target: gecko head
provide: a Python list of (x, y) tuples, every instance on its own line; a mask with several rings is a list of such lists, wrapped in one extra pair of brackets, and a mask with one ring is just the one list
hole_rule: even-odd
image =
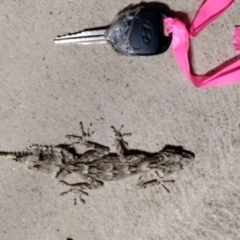
[(167, 174), (170, 174), (174, 172), (180, 171), (184, 166), (188, 165), (193, 161), (195, 157), (194, 153), (193, 153), (182, 148), (182, 147), (166, 145), (159, 153), (159, 160), (157, 166), (161, 171)]

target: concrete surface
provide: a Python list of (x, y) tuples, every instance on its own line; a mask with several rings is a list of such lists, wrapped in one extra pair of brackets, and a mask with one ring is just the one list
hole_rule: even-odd
[[(55, 36), (91, 27), (107, 25), (121, 9), (136, 1), (132, 0), (110, 1), (84, 0), (52, 1), (2, 0), (0, 4), (1, 33), (0, 48), (0, 76), (1, 82), (0, 103), (0, 146), (1, 150), (21, 150), (34, 143), (45, 144), (56, 144), (66, 142), (65, 135), (70, 133), (79, 134), (79, 120), (87, 126), (92, 122), (94, 131), (93, 140), (112, 147), (113, 143), (113, 133), (110, 128), (111, 124), (117, 127), (124, 123), (124, 131), (133, 133), (132, 137), (128, 138), (129, 147), (150, 151), (157, 151), (167, 144), (181, 145), (197, 154), (195, 162), (184, 170), (171, 176), (177, 182), (170, 186), (170, 195), (159, 186), (142, 190), (136, 188), (137, 177), (115, 182), (107, 182), (104, 188), (89, 192), (86, 205), (72, 205), (73, 196), (58, 197), (66, 188), (49, 176), (29, 170), (22, 164), (1, 159), (0, 178), (0, 240), (16, 239), (21, 240), (65, 240), (70, 237), (74, 240), (139, 239), (149, 240), (216, 239), (221, 240), (240, 239), (240, 165), (239, 161), (240, 145), (240, 122), (239, 118), (240, 104), (240, 85), (228, 86), (201, 90), (194, 88), (178, 67), (170, 50), (162, 55), (148, 58), (119, 56), (110, 45), (82, 46), (57, 46), (52, 43)], [(240, 1), (236, 1), (232, 7), (193, 41), (192, 50), (195, 72), (203, 74), (236, 54), (231, 44), (234, 25), (240, 24), (239, 11)], [(186, 12), (191, 20), (202, 1), (188, 0), (179, 1), (165, 0), (171, 9)]]

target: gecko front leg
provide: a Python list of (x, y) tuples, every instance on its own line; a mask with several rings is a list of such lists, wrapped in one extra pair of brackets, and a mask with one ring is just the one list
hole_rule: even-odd
[(147, 178), (148, 172), (140, 176), (138, 180), (137, 186), (141, 188), (145, 188), (150, 187), (157, 185), (161, 185), (169, 194), (170, 192), (170, 190), (166, 187), (164, 183), (175, 183), (175, 180), (164, 180), (164, 177), (160, 176), (158, 172), (156, 170), (155, 173), (156, 178), (153, 178), (149, 180), (143, 179), (146, 178)]

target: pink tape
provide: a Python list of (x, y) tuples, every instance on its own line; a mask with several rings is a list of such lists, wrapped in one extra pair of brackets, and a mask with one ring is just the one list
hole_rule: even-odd
[[(191, 73), (191, 67), (190, 67), (188, 54), (189, 48), (189, 43), (190, 37), (194, 37), (198, 35), (205, 27), (221, 15), (235, 0), (206, 0), (202, 5), (199, 10), (193, 22), (189, 31), (187, 30), (185, 25), (180, 20), (172, 18), (168, 18), (164, 19), (165, 24), (169, 33), (172, 33), (173, 37), (172, 42), (172, 50), (175, 57), (180, 67), (195, 86), (200, 88), (218, 86), (230, 84), (239, 83), (240, 81), (240, 56), (234, 59), (220, 67), (217, 67), (218, 70), (215, 73), (207, 75), (195, 75)], [(233, 42), (235, 49), (240, 49), (240, 27), (236, 27), (235, 30), (234, 42)]]

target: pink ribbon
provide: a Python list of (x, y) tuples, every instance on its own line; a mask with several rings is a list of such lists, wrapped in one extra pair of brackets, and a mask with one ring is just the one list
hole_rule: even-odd
[[(189, 41), (191, 37), (195, 37), (209, 24), (221, 15), (235, 0), (206, 0), (202, 5), (199, 10), (193, 21), (191, 26), (188, 31), (186, 27), (179, 19), (173, 18), (168, 18), (164, 19), (165, 24), (168, 32), (172, 33), (173, 37), (172, 42), (172, 50), (175, 57), (179, 65), (188, 78), (191, 80), (195, 87), (201, 88), (208, 87), (218, 86), (230, 84), (239, 83), (240, 81), (240, 56), (234, 58), (224, 64), (224, 66), (215, 68), (218, 70), (212, 74), (206, 75), (196, 75), (191, 73), (191, 69), (189, 61), (188, 53), (189, 49)], [(240, 50), (240, 27), (235, 27), (235, 34), (233, 43), (236, 50)]]

